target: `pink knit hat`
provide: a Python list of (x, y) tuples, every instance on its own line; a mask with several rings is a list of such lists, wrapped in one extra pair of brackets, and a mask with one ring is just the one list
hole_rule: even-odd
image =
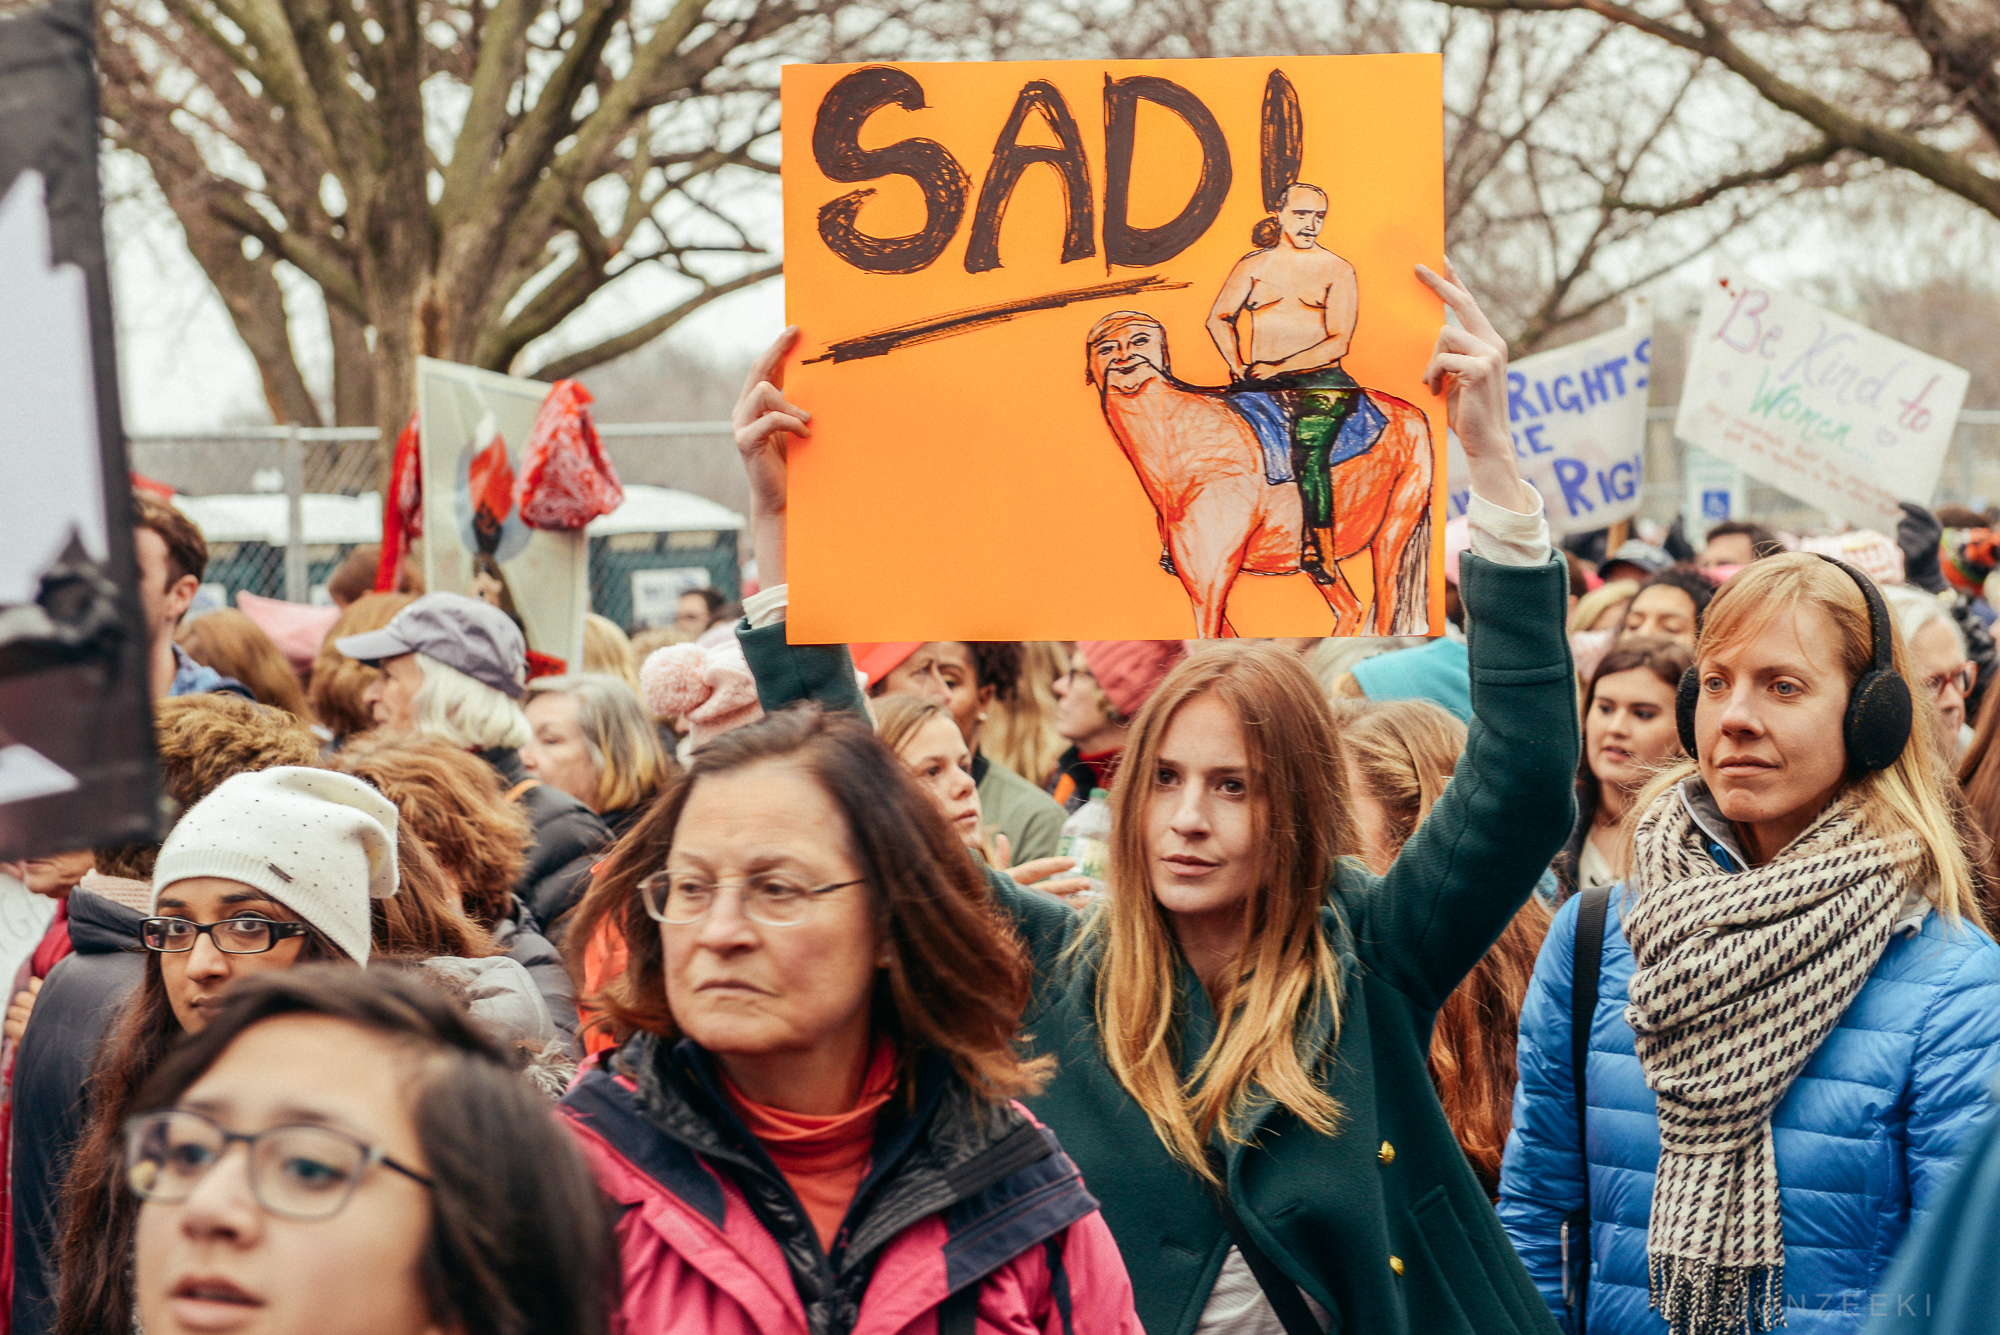
[(237, 608), (272, 639), (294, 671), (303, 673), (310, 670), (327, 635), (341, 614), (341, 609), (334, 606), (318, 607), (265, 597), (241, 590), (236, 596)]
[(1077, 644), (1077, 652), (1115, 710), (1126, 720), (1132, 719), (1175, 664), (1185, 656), (1186, 650), (1183, 641), (1142, 640), (1138, 641), (1084, 641)]
[(645, 702), (656, 717), (676, 716), (687, 722), (689, 749), (698, 749), (722, 734), (763, 718), (754, 680), (738, 644), (734, 643), (705, 649), (697, 644), (670, 645), (654, 651), (646, 659), (639, 674)]

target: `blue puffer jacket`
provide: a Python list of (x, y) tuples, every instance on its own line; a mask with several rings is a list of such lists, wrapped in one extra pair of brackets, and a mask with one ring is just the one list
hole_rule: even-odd
[[(1878, 1299), (1897, 1247), (1979, 1129), (1989, 1105), (1986, 1085), (2000, 1057), (2000, 946), (1970, 924), (1950, 929), (1934, 912), (1892, 938), (1866, 983), (1775, 1110), (1773, 1121), (1785, 1248), (1786, 1319), (1793, 1335), (1847, 1335), (1860, 1329)], [(1589, 1335), (1662, 1335), (1667, 1326), (1648, 1306), (1647, 1228), (1659, 1143), (1654, 1093), (1647, 1087), (1624, 1012), (1635, 959), (1621, 931), (1623, 890), (1612, 892), (1588, 1054), (1587, 1123), (1592, 1262), (1586, 1317)], [(1540, 954), (1522, 1011), (1513, 1125), (1503, 1160), (1499, 1212), (1503, 1225), (1565, 1330), (1559, 1226), (1583, 1200), (1584, 1183), (1571, 1074), (1570, 997), (1579, 898), (1558, 912)]]

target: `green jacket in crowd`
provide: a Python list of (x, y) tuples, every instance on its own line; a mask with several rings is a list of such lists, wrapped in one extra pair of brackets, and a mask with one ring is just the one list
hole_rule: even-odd
[[(1346, 1117), (1332, 1137), (1305, 1128), (1282, 1110), (1256, 1116), (1249, 1144), (1224, 1148), (1229, 1197), (1249, 1232), (1285, 1274), (1332, 1315), (1330, 1331), (1369, 1335), (1503, 1335), (1556, 1329), (1459, 1148), (1429, 1079), (1428, 1048), (1436, 1010), (1512, 919), (1571, 830), (1579, 738), (1574, 673), (1564, 628), (1567, 574), (1559, 558), (1537, 568), (1496, 565), (1468, 553), (1460, 559), (1474, 717), (1453, 781), (1384, 877), (1344, 858), (1330, 886), (1321, 922), (1345, 975), (1339, 1035), (1306, 1035), (1332, 1052), (1323, 1083)], [(1150, 1335), (1191, 1335), (1231, 1244), (1205, 1183), (1173, 1159), (1106, 1064), (1095, 1032), (1094, 971), (1060, 959), (1084, 919), (1061, 904), (993, 874), (994, 894), (1021, 932), (1034, 960), (1036, 992), (1023, 1025), (1034, 1051), (1057, 1057), (1058, 1074), (1030, 1107), (1056, 1132), (1098, 1200), (1132, 1277), (1138, 1312)], [(767, 712), (807, 698), (836, 711), (863, 708), (844, 646), (786, 646), (781, 625), (740, 634)], [(1180, 966), (1184, 1063), (1190, 1068), (1211, 1040), (1216, 1023), (1205, 991), (1185, 963)]]
[(1056, 855), (1065, 812), (1047, 793), (1003, 764), (975, 752), (973, 771), (982, 812), (982, 828), (1005, 834), (1011, 846), (1010, 863), (1016, 866), (1029, 861)]

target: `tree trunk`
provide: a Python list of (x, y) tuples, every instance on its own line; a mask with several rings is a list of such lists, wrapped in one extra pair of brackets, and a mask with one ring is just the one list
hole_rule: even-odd
[(343, 427), (376, 425), (374, 368), (364, 323), (336, 303), (329, 302), (327, 307), (333, 366), (333, 403), (335, 424)]

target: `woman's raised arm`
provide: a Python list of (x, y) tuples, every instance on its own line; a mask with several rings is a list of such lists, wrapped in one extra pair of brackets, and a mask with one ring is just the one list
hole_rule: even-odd
[(1418, 274), (1460, 319), (1442, 328), (1425, 380), (1442, 394), (1473, 474), (1472, 550), (1460, 560), (1460, 591), (1466, 614), (1469, 688), (1473, 712), (1466, 749), (1443, 796), (1379, 882), (1371, 877), (1359, 907), (1367, 926), (1358, 939), (1373, 968), (1421, 1003), (1437, 1007), (1491, 945), (1527, 896), (1570, 831), (1574, 817), (1572, 783), (1580, 747), (1573, 666), (1565, 633), (1567, 571), (1550, 549), (1538, 495), (1519, 478), (1506, 410), (1507, 356), (1503, 341), (1448, 263), (1445, 278), (1419, 266)]
[(745, 601), (745, 625), (738, 637), (757, 685), (760, 703), (768, 714), (803, 700), (812, 700), (829, 711), (868, 714), (846, 645), (789, 645), (785, 629), (789, 437), (811, 438), (810, 413), (787, 400), (782, 393), (786, 364), (800, 337), (797, 325), (786, 328), (751, 367), (732, 415), (735, 440), (751, 496), (751, 532), (762, 590)]

